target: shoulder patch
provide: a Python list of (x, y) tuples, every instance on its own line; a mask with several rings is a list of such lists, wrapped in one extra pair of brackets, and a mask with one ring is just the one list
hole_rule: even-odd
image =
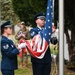
[(4, 49), (8, 49), (9, 47), (9, 45), (7, 44), (3, 46)]
[(29, 35), (34, 36), (35, 32), (34, 31)]

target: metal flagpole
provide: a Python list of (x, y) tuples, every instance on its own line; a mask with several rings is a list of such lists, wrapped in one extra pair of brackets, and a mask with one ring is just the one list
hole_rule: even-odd
[[(1, 25), (1, 0), (0, 0), (0, 25)], [(1, 42), (0, 42), (0, 62), (1, 62)], [(0, 28), (0, 40), (1, 40), (1, 28)], [(0, 63), (0, 69), (1, 69), (1, 63)], [(1, 26), (0, 27), (1, 27)], [(1, 74), (1, 73), (0, 74)]]
[(56, 0), (52, 0), (52, 4), (53, 8), (52, 11), (53, 9), (53, 16), (52, 14), (53, 20), (54, 22), (54, 1)]
[(59, 0), (59, 75), (64, 75), (63, 72), (64, 72), (63, 69), (64, 60), (63, 59), (64, 55), (63, 57), (64, 50), (63, 52), (64, 48), (63, 49), (64, 45), (63, 47), (64, 41), (63, 43), (64, 39), (64, 33), (63, 35), (64, 31), (64, 5), (63, 7), (64, 3), (64, 0)]

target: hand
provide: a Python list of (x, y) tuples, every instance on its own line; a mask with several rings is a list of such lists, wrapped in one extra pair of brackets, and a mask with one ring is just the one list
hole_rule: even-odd
[(17, 37), (21, 38), (19, 37), (24, 37), (25, 39), (25, 35), (23, 34), (21, 34)]
[(20, 49), (17, 44), (16, 47), (19, 51)]
[(18, 47), (19, 49), (26, 48), (26, 43), (20, 43), (22, 44), (18, 44)]

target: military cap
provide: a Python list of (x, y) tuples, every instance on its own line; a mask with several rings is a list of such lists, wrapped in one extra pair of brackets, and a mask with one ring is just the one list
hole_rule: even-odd
[(1, 25), (1, 28), (8, 27), (12, 27), (11, 23), (10, 25), (10, 20), (7, 21)]
[(23, 21), (22, 20), (21, 25), (25, 25), (25, 22)]
[(41, 19), (45, 19), (45, 13), (41, 12), (39, 13), (34, 16), (34, 20), (36, 20), (40, 18)]

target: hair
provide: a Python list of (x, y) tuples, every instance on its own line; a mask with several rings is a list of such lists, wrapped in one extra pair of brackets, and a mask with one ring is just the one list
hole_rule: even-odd
[(1, 36), (4, 32), (4, 29), (7, 27), (3, 27), (2, 29), (1, 27)]

